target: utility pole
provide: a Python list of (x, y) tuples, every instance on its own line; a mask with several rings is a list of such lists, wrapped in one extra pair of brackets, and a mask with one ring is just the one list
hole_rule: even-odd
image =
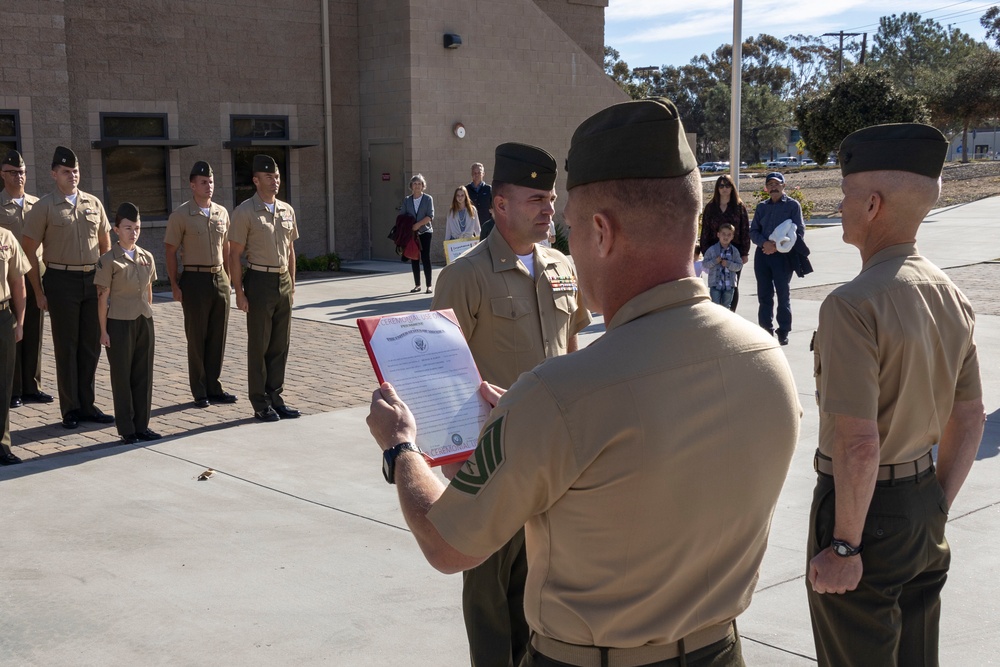
[(731, 66), (731, 116), (730, 139), (730, 173), (738, 192), (741, 160), (740, 161), (741, 115), (742, 51), (742, 0), (734, 0), (733, 43)]
[(867, 32), (863, 33), (862, 46), (860, 60), (860, 65), (864, 66), (866, 58), (867, 34)]
[(826, 33), (821, 36), (839, 36), (839, 65), (838, 72), (842, 74), (843, 72), (843, 61), (844, 39), (845, 36), (849, 37), (860, 36), (862, 33), (846, 33), (842, 30), (837, 33)]

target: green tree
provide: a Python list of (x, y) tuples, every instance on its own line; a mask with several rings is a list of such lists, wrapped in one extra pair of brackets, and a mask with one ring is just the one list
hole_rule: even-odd
[(627, 63), (621, 59), (620, 52), (606, 45), (604, 51), (604, 68), (606, 73), (618, 84), (621, 89), (633, 99), (643, 99), (649, 95), (649, 86), (648, 82), (637, 79)]
[[(744, 83), (742, 88), (741, 117), (740, 159), (750, 162), (758, 161), (760, 155), (773, 149), (785, 146), (790, 114), (788, 103), (764, 87), (759, 87)], [(720, 83), (708, 91), (705, 98), (706, 134), (712, 137), (713, 156), (728, 156), (731, 109), (730, 86)]]
[(974, 54), (955, 70), (948, 81), (934, 93), (928, 103), (938, 123), (947, 124), (962, 131), (963, 162), (968, 163), (968, 129), (975, 123), (1000, 115), (1000, 54), (982, 45)]
[(922, 19), (918, 13), (908, 12), (881, 18), (879, 28), (873, 39), (873, 46), (867, 65), (888, 71), (892, 82), (899, 88), (929, 94), (940, 81), (933, 76), (937, 73), (955, 69), (971, 55), (977, 44), (971, 37), (957, 28), (949, 30), (932, 19)]
[(1000, 7), (994, 6), (989, 8), (986, 12), (980, 19), (981, 26), (986, 29), (986, 35), (987, 39), (992, 39), (1000, 48)]
[(843, 138), (852, 132), (871, 125), (893, 122), (928, 122), (929, 113), (922, 96), (901, 92), (892, 82), (887, 71), (855, 66), (825, 92), (811, 97), (796, 107), (795, 116), (800, 132), (812, 155), (819, 161), (828, 154), (838, 148)]

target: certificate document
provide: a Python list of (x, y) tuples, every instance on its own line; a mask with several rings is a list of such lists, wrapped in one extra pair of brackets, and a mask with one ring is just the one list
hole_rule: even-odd
[(478, 391), (482, 381), (465, 338), (451, 309), (439, 311), (428, 311), (358, 319), (357, 322), (379, 381), (390, 382), (415, 416), (417, 427), (417, 444), (433, 466), (467, 458), (469, 452), (476, 447), (479, 433), (492, 408)]

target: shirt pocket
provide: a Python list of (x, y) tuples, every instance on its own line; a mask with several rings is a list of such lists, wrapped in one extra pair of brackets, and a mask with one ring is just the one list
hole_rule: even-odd
[(537, 318), (530, 317), (533, 311), (532, 303), (529, 298), (508, 296), (491, 299), (491, 308), (493, 316), (493, 338), (495, 347), (499, 351), (525, 351), (533, 348), (532, 326), (536, 326)]
[(573, 314), (577, 309), (577, 300), (575, 294), (570, 292), (554, 293), (554, 306), (560, 311), (567, 314)]

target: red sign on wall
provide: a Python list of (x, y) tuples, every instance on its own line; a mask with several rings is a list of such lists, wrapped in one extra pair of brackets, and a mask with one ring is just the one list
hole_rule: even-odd
[(381, 175), (381, 181), (386, 182), (390, 181), (390, 173), (384, 171)]

